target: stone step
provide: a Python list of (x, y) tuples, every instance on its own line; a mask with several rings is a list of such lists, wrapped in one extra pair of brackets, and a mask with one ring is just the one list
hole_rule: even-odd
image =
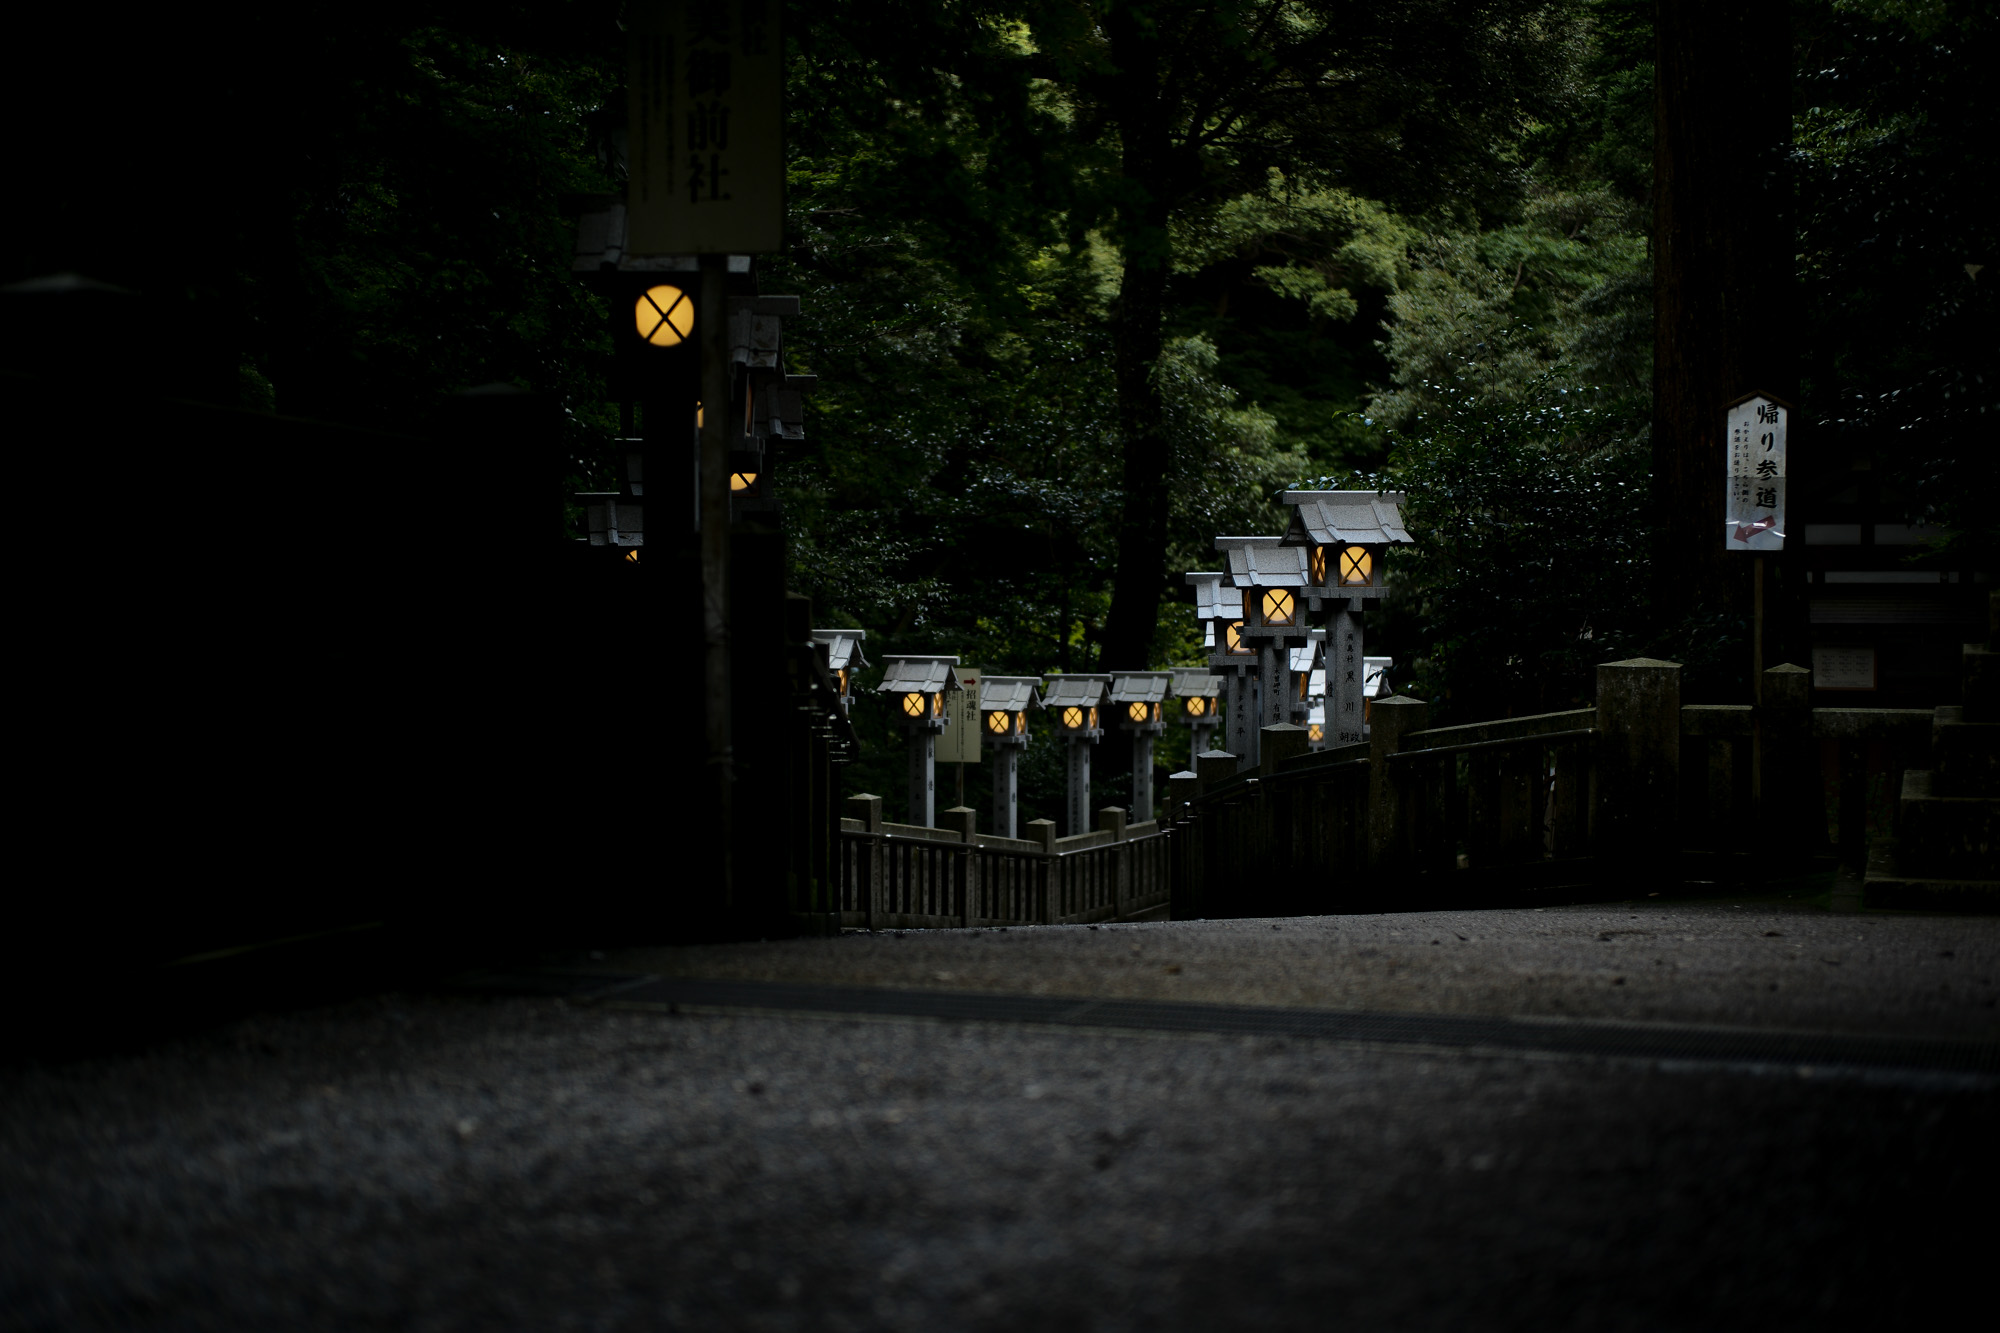
[(1975, 722), (2000, 723), (2000, 667), (1995, 666), (1995, 649), (1991, 645), (1965, 644), (1962, 650), (1962, 682), (1965, 720)]
[(1900, 874), (1957, 879), (2000, 879), (2000, 848), (1996, 848), (1996, 830), (2000, 830), (2000, 797), (1941, 795), (1936, 790), (1935, 776), (1930, 770), (1907, 770), (1904, 775), (1898, 825), (1900, 848), (1897, 869)]
[(1861, 887), (1862, 903), (1865, 907), (1986, 913), (2000, 912), (2000, 879), (1964, 879), (1903, 873), (1897, 868), (1903, 852), (1894, 838), (1883, 838), (1871, 845), (1867, 868)]

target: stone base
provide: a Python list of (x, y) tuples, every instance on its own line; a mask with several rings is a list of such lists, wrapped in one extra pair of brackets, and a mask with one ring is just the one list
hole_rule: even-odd
[(1983, 879), (2000, 877), (2000, 807), (2000, 797), (1943, 795), (1933, 771), (1912, 769), (1904, 773), (1898, 831), (1902, 849), (1898, 867), (1905, 874), (1946, 879)]
[(1897, 869), (1898, 849), (1895, 840), (1884, 839), (1872, 849), (1866, 875), (1861, 887), (1863, 901), (1867, 907), (1983, 913), (2000, 912), (2000, 879), (1961, 879), (1907, 873)]

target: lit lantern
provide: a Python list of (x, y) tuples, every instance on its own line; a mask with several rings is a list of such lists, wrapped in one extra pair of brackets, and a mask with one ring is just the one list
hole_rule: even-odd
[(1384, 558), (1389, 547), (1412, 543), (1399, 510), (1405, 498), (1399, 493), (1359, 491), (1288, 491), (1280, 498), (1292, 511), (1284, 542), (1311, 552), (1312, 583), (1307, 592), (1315, 610), (1326, 615), (1324, 738), (1329, 747), (1360, 743), (1366, 734), (1365, 660), (1363, 656), (1362, 615), (1368, 603), (1384, 596)]
[(1162, 705), (1175, 683), (1175, 673), (1171, 671), (1115, 672), (1108, 702), (1121, 713), (1120, 727), (1133, 735), (1131, 803), (1127, 818), (1135, 823), (1154, 819), (1153, 782), (1153, 757), (1155, 740), (1164, 729)]
[(663, 284), (650, 287), (637, 298), (634, 308), (635, 325), (639, 336), (651, 345), (659, 347), (674, 347), (690, 336), (694, 325), (694, 307), (692, 299), (680, 288)]
[(936, 740), (948, 722), (944, 707), (944, 694), (963, 688), (955, 672), (959, 659), (954, 656), (887, 655), (884, 660), (885, 673), (876, 691), (893, 697), (909, 736), (909, 822), (924, 827), (934, 827)]
[(1339, 558), (1339, 586), (1345, 588), (1373, 586), (1374, 557), (1366, 546), (1352, 545), (1342, 549)]
[(1307, 599), (1311, 570), (1308, 550), (1288, 545), (1279, 537), (1217, 537), (1214, 545), (1227, 561), (1229, 584), (1240, 604), (1241, 624), (1224, 654), (1210, 656), (1211, 669), (1223, 667), (1229, 702), (1226, 740), (1220, 747), (1236, 755), (1240, 767), (1248, 768), (1258, 763), (1264, 727), (1295, 722), (1295, 685), (1287, 674), (1289, 650), (1308, 641)]
[(858, 647), (866, 638), (865, 630), (854, 628), (850, 629), (815, 629), (811, 631), (813, 643), (823, 650), (825, 664), (837, 683), (843, 716), (847, 713), (851, 702), (852, 674), (855, 668), (869, 666)]
[(1031, 739), (1026, 722), (1028, 711), (1043, 706), (1038, 691), (1042, 681), (1037, 677), (988, 676), (981, 678), (978, 686), (986, 736), (993, 749), (992, 789), (993, 797), (991, 824), (996, 836), (1017, 837), (1018, 813), (1018, 768), (1020, 757)]
[(1102, 734), (1099, 725), (1099, 709), (1108, 699), (1114, 677), (1104, 674), (1062, 674), (1045, 677), (1041, 705), (1057, 719), (1057, 736), (1065, 745), (1066, 797), (1064, 832), (1066, 836), (1088, 831), (1092, 827), (1089, 806), (1091, 752)]

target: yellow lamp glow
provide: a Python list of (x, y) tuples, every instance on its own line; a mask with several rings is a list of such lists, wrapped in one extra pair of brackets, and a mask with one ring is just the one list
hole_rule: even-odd
[(1350, 546), (1343, 550), (1340, 557), (1340, 586), (1372, 586), (1372, 556), (1364, 547)]
[(1322, 546), (1314, 546), (1311, 551), (1309, 565), (1311, 582), (1316, 585), (1324, 585), (1326, 581), (1326, 549)]
[(1243, 626), (1243, 621), (1235, 621), (1230, 623), (1226, 628), (1225, 633), (1227, 652), (1237, 654), (1249, 654), (1252, 650), (1244, 641), (1241, 633)]
[(943, 707), (943, 692), (941, 691), (931, 696), (932, 701), (931, 716), (938, 717), (942, 715)]
[(1149, 720), (1147, 703), (1141, 702), (1133, 702), (1128, 707), (1128, 716), (1131, 721), (1141, 723)]
[(754, 472), (736, 472), (731, 474), (730, 481), (730, 488), (733, 493), (738, 493), (754, 489), (758, 475)]
[(1082, 708), (1073, 706), (1065, 707), (1061, 715), (1062, 725), (1067, 729), (1077, 729), (1083, 726), (1084, 717)]
[(1296, 605), (1295, 600), (1290, 592), (1280, 589), (1273, 589), (1265, 593), (1262, 600), (1262, 622), (1267, 625), (1284, 625), (1292, 622)]
[(1026, 735), (1025, 720), (1025, 710), (1017, 711), (1014, 716), (1014, 730), (1016, 735)]
[(987, 722), (988, 730), (996, 735), (1006, 735), (1009, 731), (1011, 726), (1008, 714), (1003, 711), (988, 712)]
[(1097, 728), (1099, 724), (1098, 708), (1094, 706), (1090, 709), (1089, 718), (1089, 724), (1092, 729)]
[(1323, 728), (1321, 724), (1313, 723), (1308, 726), (1308, 733), (1309, 741), (1313, 743), (1317, 743), (1323, 740)]
[(653, 346), (668, 347), (677, 345), (686, 339), (692, 331), (694, 320), (694, 308), (691, 299), (679, 288), (669, 285), (658, 285), (649, 289), (638, 298), (634, 308), (635, 324), (639, 336)]
[(639, 559), (640, 553), (636, 548), (627, 553), (624, 558), (627, 563), (638, 563)]
[(1189, 716), (1198, 718), (1206, 715), (1208, 702), (1204, 697), (1196, 696), (1186, 700), (1186, 710)]
[(912, 692), (903, 696), (902, 703), (902, 709), (909, 718), (923, 718), (925, 711), (925, 707), (922, 693)]

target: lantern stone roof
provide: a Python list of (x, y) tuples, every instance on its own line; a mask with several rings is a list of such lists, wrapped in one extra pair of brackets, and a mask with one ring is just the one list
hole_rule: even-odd
[(1304, 588), (1308, 580), (1308, 554), (1304, 547), (1283, 545), (1283, 539), (1276, 537), (1216, 537), (1215, 546), (1227, 556), (1232, 586), (1240, 588), (1261, 587)]
[(1308, 681), (1307, 698), (1315, 700), (1323, 700), (1325, 693), (1325, 667), (1316, 667), (1311, 670)]
[(1214, 698), (1219, 696), (1223, 680), (1202, 668), (1177, 668), (1172, 673), (1174, 678), (1172, 692), (1176, 697), (1185, 698), (1193, 697)]
[(1321, 655), (1322, 642), (1317, 638), (1302, 645), (1296, 645), (1289, 648), (1289, 669), (1294, 672), (1311, 672), (1315, 670)]
[(1359, 491), (1285, 491), (1279, 499), (1294, 510), (1283, 541), (1290, 546), (1413, 543), (1403, 523), (1399, 508), (1406, 498), (1403, 493)]
[(884, 655), (885, 675), (876, 688), (878, 692), (900, 694), (916, 692), (936, 693), (963, 689), (954, 669), (959, 664), (959, 657), (953, 656)]
[(866, 667), (870, 665), (860, 651), (859, 644), (866, 639), (865, 629), (813, 629), (811, 633), (813, 642), (828, 644), (828, 665), (831, 670), (850, 669), (854, 667)]
[(1019, 712), (1042, 706), (1038, 691), (1042, 683), (1041, 677), (1007, 677), (990, 675), (981, 677), (978, 683), (980, 694), (979, 706), (982, 711), (996, 711)]
[(1240, 603), (1233, 597), (1225, 599), (1223, 588), (1229, 576), (1225, 571), (1190, 572), (1185, 575), (1185, 581), (1194, 587), (1197, 618), (1204, 620), (1235, 617), (1240, 614)]
[(1363, 657), (1363, 694), (1365, 698), (1382, 697), (1387, 687), (1387, 671), (1393, 662), (1391, 657)]
[(1043, 708), (1051, 711), (1064, 706), (1096, 707), (1104, 703), (1113, 678), (1108, 674), (1058, 674), (1045, 677), (1042, 704)]
[(1174, 681), (1174, 673), (1170, 671), (1115, 672), (1109, 698), (1111, 704), (1156, 703), (1164, 700)]

